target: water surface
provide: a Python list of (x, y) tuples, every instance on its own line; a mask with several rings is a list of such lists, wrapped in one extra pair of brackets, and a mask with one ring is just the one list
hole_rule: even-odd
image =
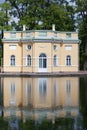
[(6, 77), (0, 78), (1, 83), (0, 86), (0, 130), (30, 130), (28, 129), (35, 130), (82, 130), (86, 130), (87, 128), (87, 77), (78, 77), (74, 76), (76, 77), (48, 77), (50, 78), (44, 77), (40, 78), (40, 77), (36, 78), (28, 77)]

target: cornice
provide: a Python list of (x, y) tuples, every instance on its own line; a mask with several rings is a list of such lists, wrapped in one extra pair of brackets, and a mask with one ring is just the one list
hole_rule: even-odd
[(77, 39), (66, 39), (52, 38), (54, 37), (50, 38), (36, 38), (32, 37), (34, 38), (20, 38), (22, 39), (18, 38), (19, 39), (15, 38), (14, 39), (12, 38), (7, 39), (7, 38), (2, 40), (3, 43), (7, 42), (5, 43), (10, 42), (20, 42), (24, 43), (29, 42), (35, 42), (40, 43), (38, 42), (42, 43), (40, 42), (44, 43), (42, 42), (49, 43), (49, 42), (56, 43), (61, 43), (59, 42), (63, 43), (67, 43), (65, 42), (70, 43), (78, 43), (81, 41)]

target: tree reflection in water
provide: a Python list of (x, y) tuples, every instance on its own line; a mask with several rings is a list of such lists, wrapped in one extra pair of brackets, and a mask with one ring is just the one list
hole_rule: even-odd
[(83, 76), (85, 77), (81, 77), (80, 80), (80, 118), (78, 122), (80, 123), (82, 130), (87, 130), (87, 76)]
[(0, 130), (8, 130), (8, 122), (1, 117), (0, 118)]
[(46, 120), (46, 119), (41, 122), (36, 122), (33, 120), (27, 120), (21, 125), (23, 128), (23, 130), (74, 130), (74, 119), (70, 118), (59, 118), (54, 121), (56, 122), (52, 122), (52, 120)]

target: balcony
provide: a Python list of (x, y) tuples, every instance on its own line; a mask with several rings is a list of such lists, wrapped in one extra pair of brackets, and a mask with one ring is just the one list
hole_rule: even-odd
[(60, 41), (65, 42), (63, 41), (71, 42), (76, 41), (74, 42), (79, 42), (78, 35), (78, 33), (76, 32), (62, 32), (58, 31), (46, 30), (31, 30), (27, 31), (6, 31), (4, 32), (4, 36), (2, 40), (3, 40), (4, 43), (5, 41), (8, 42), (12, 41), (17, 42), (21, 40), (23, 42), (32, 42), (30, 41), (35, 42), (62, 42)]

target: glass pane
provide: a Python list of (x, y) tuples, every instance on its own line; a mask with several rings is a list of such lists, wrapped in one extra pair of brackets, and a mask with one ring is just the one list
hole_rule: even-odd
[(46, 59), (43, 59), (43, 68), (46, 68)]
[(27, 65), (30, 66), (31, 66), (31, 56), (29, 56), (31, 55), (27, 56)]
[(10, 33), (11, 38), (16, 38), (16, 32), (11, 32), (13, 33)]
[(47, 36), (47, 32), (39, 32), (39, 36)]
[(14, 66), (15, 64), (15, 56), (11, 56), (11, 61), (10, 65)]
[(42, 59), (39, 59), (39, 68), (42, 68)]
[(71, 57), (69, 56), (67, 56), (66, 61), (66, 65), (70, 66), (71, 64)]

